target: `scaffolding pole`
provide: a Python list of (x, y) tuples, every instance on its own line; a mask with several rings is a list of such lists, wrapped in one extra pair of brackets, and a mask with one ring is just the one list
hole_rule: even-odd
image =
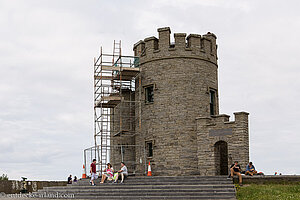
[[(97, 159), (97, 171), (101, 173), (105, 168), (107, 163), (110, 162), (111, 144), (115, 137), (120, 136), (124, 138), (123, 136), (133, 137), (136, 133), (135, 128), (135, 124), (139, 123), (139, 128), (141, 128), (141, 121), (140, 117), (141, 111), (140, 95), (141, 91), (141, 80), (139, 77), (139, 99), (132, 98), (135, 94), (135, 81), (140, 74), (139, 59), (138, 57), (130, 56), (121, 56), (121, 41), (118, 42), (114, 41), (113, 54), (104, 54), (101, 46), (100, 50), (100, 54), (98, 58), (94, 58), (94, 147), (89, 149), (94, 151), (94, 158)], [(139, 115), (136, 116), (135, 111), (138, 105)], [(87, 164), (86, 157), (85, 155), (85, 164)]]

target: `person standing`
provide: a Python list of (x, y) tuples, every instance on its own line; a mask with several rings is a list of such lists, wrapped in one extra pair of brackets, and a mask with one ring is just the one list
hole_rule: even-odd
[(242, 186), (242, 176), (240, 172), (241, 172), (241, 168), (239, 164), (238, 166), (238, 161), (235, 161), (235, 163), (231, 165), (230, 169), (231, 173), (231, 175), (232, 179), (234, 175), (237, 175), (239, 178), (239, 185)]
[(91, 178), (91, 182), (90, 180), (91, 185), (96, 185), (94, 182), (94, 180), (98, 178), (97, 174), (96, 173), (96, 159), (93, 159), (93, 163), (92, 161), (90, 168)]

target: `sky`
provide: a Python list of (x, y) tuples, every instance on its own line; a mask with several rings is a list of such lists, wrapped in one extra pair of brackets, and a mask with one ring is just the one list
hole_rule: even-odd
[(32, 180), (64, 180), (70, 174), (82, 177), (83, 149), (93, 146), (93, 59), (99, 55), (100, 45), (107, 54), (112, 52), (113, 40), (122, 40), (122, 54), (133, 55), (132, 49), (133, 44), (144, 38), (152, 36), (158, 37), (157, 28), (170, 26), (172, 33), (192, 33), (203, 34), (211, 32), (216, 33), (218, 48), (220, 113), (229, 114), (234, 121), (233, 112), (249, 111), (250, 157), (258, 171), (273, 175), (275, 171), (285, 174), (300, 174), (299, 146), (300, 142), (299, 103), (300, 76), (299, 60), (300, 44), (299, 40), (300, 26), (299, 1), (295, 0), (280, 1), (256, 0), (249, 1), (239, 0), (130, 0), (126, 1), (82, 0), (0, 0), (0, 174), (7, 174), (10, 179), (20, 179), (22, 175)]

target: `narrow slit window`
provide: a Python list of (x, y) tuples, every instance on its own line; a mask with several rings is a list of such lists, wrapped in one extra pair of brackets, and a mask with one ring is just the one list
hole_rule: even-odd
[(154, 102), (154, 97), (153, 99), (154, 94), (153, 85), (149, 86), (148, 85), (145, 89), (145, 99), (146, 103), (149, 103)]
[(147, 157), (153, 157), (153, 144), (151, 140), (150, 142), (146, 142), (146, 147)]
[(209, 94), (210, 96), (210, 115), (216, 115), (216, 92), (214, 90), (210, 90)]

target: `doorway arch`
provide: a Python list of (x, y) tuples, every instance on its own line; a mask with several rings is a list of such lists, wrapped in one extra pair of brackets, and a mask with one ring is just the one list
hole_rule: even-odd
[(228, 146), (227, 142), (223, 141), (219, 141), (214, 144), (215, 166), (216, 168), (216, 175), (228, 175)]

